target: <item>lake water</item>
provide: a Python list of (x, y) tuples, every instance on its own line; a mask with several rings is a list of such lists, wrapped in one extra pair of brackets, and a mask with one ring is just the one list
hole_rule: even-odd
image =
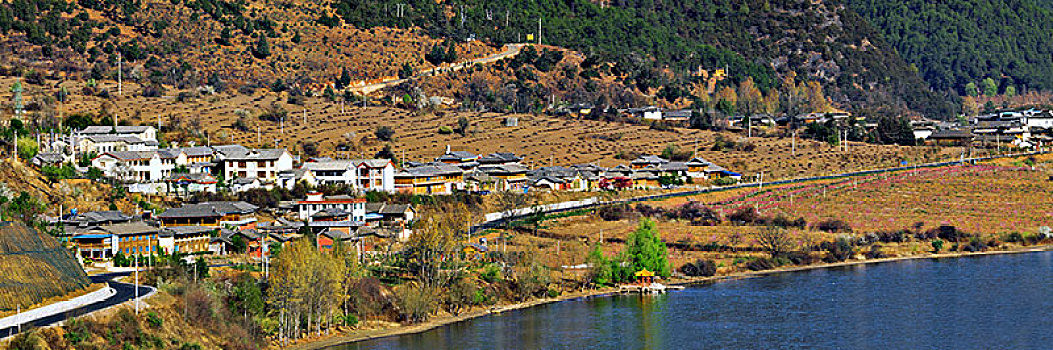
[(569, 301), (499, 314), (441, 327), (424, 333), (385, 338), (339, 346), (332, 350), (360, 349), (700, 349), (1053, 349), (1053, 251), (931, 260), (913, 260), (812, 270), (710, 284), (658, 296), (613, 296)]

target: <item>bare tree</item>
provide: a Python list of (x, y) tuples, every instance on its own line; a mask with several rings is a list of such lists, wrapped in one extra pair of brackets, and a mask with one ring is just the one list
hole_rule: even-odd
[(792, 245), (792, 241), (788, 232), (785, 228), (771, 225), (768, 225), (761, 228), (756, 234), (756, 240), (764, 250), (770, 253), (773, 259), (774, 258), (781, 256), (788, 251)]

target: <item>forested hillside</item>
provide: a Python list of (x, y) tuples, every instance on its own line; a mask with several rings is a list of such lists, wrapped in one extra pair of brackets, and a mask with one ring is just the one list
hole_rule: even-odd
[(905, 0), (899, 1), (877, 0), (846, 0), (849, 5), (883, 32), (885, 37), (904, 59), (917, 67), (922, 76), (937, 91), (955, 91), (961, 95), (973, 95), (992, 91), (982, 88), (984, 79), (991, 78), (998, 86), (998, 93), (1017, 93), (1033, 89), (1053, 90), (1053, 28), (1053, 0)]
[[(622, 73), (628, 83), (642, 88), (662, 85), (677, 87), (693, 69), (729, 68), (730, 79), (725, 83), (733, 85), (750, 76), (763, 91), (774, 86), (780, 77), (793, 70), (799, 78), (822, 82), (828, 96), (845, 106), (888, 105), (904, 103), (911, 108), (935, 116), (946, 116), (954, 110), (944, 99), (929, 92), (924, 84), (865, 21), (842, 5), (821, 2), (788, 0), (694, 0), (675, 2), (628, 0), (592, 2), (585, 0), (528, 2), (508, 0), (482, 2), (458, 0), (437, 2), (429, 0), (339, 0), (332, 6), (346, 23), (362, 27), (387, 26), (401, 27), (422, 26), (433, 35), (461, 40), (472, 37), (499, 43), (525, 41), (528, 34), (537, 32), (540, 18), (543, 43), (567, 47), (616, 62), (614, 69)], [(655, 72), (667, 67), (677, 74), (671, 78)], [(321, 21), (337, 25), (338, 19), (325, 16)], [(676, 95), (679, 91), (667, 91), (663, 96)]]

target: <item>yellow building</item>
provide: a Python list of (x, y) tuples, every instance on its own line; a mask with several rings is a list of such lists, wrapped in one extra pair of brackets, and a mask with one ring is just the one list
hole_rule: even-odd
[(415, 194), (449, 194), (460, 187), (462, 187), (463, 181), (463, 170), (457, 166), (445, 164), (434, 164), (404, 169), (394, 175), (396, 191)]
[(200, 226), (178, 226), (163, 229), (159, 237), (159, 245), (167, 254), (178, 253), (200, 253), (209, 251), (209, 245), (212, 234), (218, 230), (216, 227)]

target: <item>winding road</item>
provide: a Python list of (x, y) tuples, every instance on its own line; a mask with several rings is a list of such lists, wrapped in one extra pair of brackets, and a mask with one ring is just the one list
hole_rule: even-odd
[[(20, 327), (24, 331), (36, 327), (42, 327), (56, 324), (72, 318), (108, 308), (135, 299), (135, 286), (131, 284), (113, 281), (115, 278), (128, 276), (133, 272), (116, 272), (89, 276), (92, 283), (105, 283), (115, 290), (115, 294), (100, 302), (91, 304), (67, 312), (51, 315), (26, 322)], [(16, 334), (18, 326), (0, 329), (0, 338)], [(139, 297), (143, 297), (154, 291), (152, 287), (139, 285)]]
[(526, 44), (506, 44), (502, 52), (485, 57), (466, 61), (446, 66), (433, 68), (421, 71), (409, 78), (391, 79), (377, 83), (360, 86), (348, 87), (347, 90), (364, 95), (411, 80), (432, 76), (443, 73), (456, 71), (475, 64), (482, 64), (489, 63), (516, 56)]

